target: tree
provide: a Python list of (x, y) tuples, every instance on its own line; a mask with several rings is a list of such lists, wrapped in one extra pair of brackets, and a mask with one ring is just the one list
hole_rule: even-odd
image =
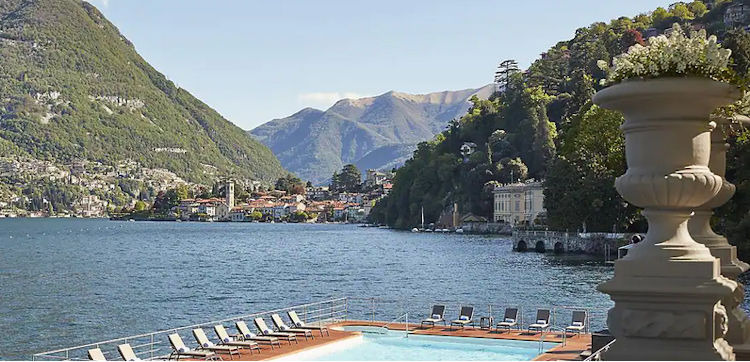
[(256, 210), (256, 211), (251, 212), (250, 215), (249, 215), (252, 220), (257, 221), (261, 220), (263, 218), (263, 214), (259, 211)]
[(496, 167), (498, 172), (496, 179), (502, 183), (509, 183), (523, 181), (527, 179), (528, 175), (528, 169), (520, 158), (516, 157), (517, 158), (506, 158), (498, 162)]
[(275, 184), (275, 189), (278, 190), (287, 192), (289, 194), (305, 194), (305, 184), (300, 178), (295, 176), (291, 174), (285, 176), (278, 179)]
[(361, 189), (362, 175), (359, 169), (354, 164), (347, 164), (342, 168), (340, 173), (334, 173), (332, 178), (331, 189), (337, 192), (359, 192)]
[(704, 15), (708, 10), (706, 5), (701, 1), (700, 0), (696, 0), (692, 2), (688, 5), (688, 7), (689, 11), (694, 14), (695, 17), (700, 17)]
[(146, 203), (140, 200), (137, 200), (134, 206), (134, 211), (136, 212), (140, 212), (145, 210), (146, 208)]
[(514, 74), (519, 72), (518, 63), (514, 60), (510, 59), (503, 61), (499, 64), (495, 73), (494, 81), (497, 85), (497, 90), (505, 90), (508, 84), (510, 77)]
[(189, 191), (187, 185), (182, 185), (176, 186), (176, 196), (177, 200), (183, 200), (188, 199), (190, 198)]

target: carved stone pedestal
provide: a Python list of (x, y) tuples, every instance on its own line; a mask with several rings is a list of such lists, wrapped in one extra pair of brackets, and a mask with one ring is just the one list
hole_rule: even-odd
[(736, 284), (720, 274), (720, 263), (705, 246), (692, 239), (688, 230), (688, 222), (693, 210), (715, 197), (722, 187), (722, 178), (709, 170), (710, 136), (715, 124), (709, 121), (709, 115), (716, 107), (731, 103), (739, 95), (735, 88), (726, 84), (700, 78), (664, 78), (651, 80), (628, 81), (606, 88), (595, 95), (594, 102), (602, 107), (622, 111), (626, 120), (622, 127), (626, 142), (627, 172), (616, 180), (617, 191), (631, 204), (644, 208), (643, 215), (647, 218), (649, 226), (645, 239), (630, 250), (625, 258), (616, 261), (614, 278), (598, 286), (599, 291), (609, 294), (615, 305), (608, 313), (608, 327), (617, 340), (603, 357), (609, 360), (726, 360), (735, 358), (731, 347), (724, 338), (727, 328), (727, 313), (720, 301), (736, 290)]
[(749, 268), (748, 264), (741, 261), (737, 258), (736, 247), (730, 245), (725, 237), (717, 234), (712, 230), (710, 222), (714, 209), (719, 207), (728, 201), (733, 195), (736, 187), (724, 178), (726, 170), (726, 153), (729, 147), (726, 141), (726, 129), (730, 120), (719, 118), (717, 128), (711, 133), (711, 150), (709, 166), (712, 172), (722, 178), (722, 186), (719, 193), (712, 199), (695, 210), (694, 216), (690, 220), (688, 225), (691, 236), (698, 242), (706, 246), (714, 256), (720, 260), (722, 275), (736, 282), (734, 291), (722, 299), (722, 303), (728, 311), (728, 331), (725, 338), (734, 348), (738, 359), (750, 359), (750, 320), (740, 306), (744, 298), (744, 286), (737, 282), (737, 277)]

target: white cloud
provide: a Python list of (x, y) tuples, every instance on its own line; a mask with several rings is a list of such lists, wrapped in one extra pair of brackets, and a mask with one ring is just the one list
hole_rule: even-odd
[(327, 108), (334, 104), (338, 100), (346, 98), (362, 98), (362, 95), (351, 92), (314, 92), (310, 93), (298, 94), (298, 101), (305, 105), (320, 108)]
[(110, 0), (86, 0), (90, 3), (100, 4), (101, 6), (105, 8), (109, 6)]

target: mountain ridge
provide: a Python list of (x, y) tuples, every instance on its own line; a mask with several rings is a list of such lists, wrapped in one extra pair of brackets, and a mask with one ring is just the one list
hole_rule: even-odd
[(209, 183), (216, 178), (227, 176), (271, 182), (286, 173), (272, 152), (207, 105), (170, 81), (142, 58), (129, 40), (90, 3), (74, 0), (6, 0), (0, 3), (0, 115), (0, 149), (39, 159), (69, 162), (78, 159), (94, 160), (112, 164), (124, 159), (135, 160), (147, 167), (168, 169), (191, 181)]
[(411, 94), (392, 90), (379, 95), (354, 99), (350, 98), (340, 99), (325, 111), (307, 107), (287, 117), (274, 119), (247, 132), (271, 149), (285, 168), (314, 183), (319, 184), (327, 182), (333, 173), (347, 163), (353, 163), (362, 168), (388, 169), (399, 166), (410, 156), (418, 143), (430, 139), (443, 130), (448, 122), (465, 114), (470, 106), (469, 99), (475, 95), (485, 100), (494, 90), (494, 85), (490, 84), (482, 87), (450, 91), (443, 91), (420, 94)]

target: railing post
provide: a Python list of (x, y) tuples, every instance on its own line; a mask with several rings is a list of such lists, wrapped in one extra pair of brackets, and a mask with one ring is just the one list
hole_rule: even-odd
[(372, 306), (371, 323), (374, 324), (375, 318), (375, 299), (373, 296), (371, 303), (372, 301)]
[(150, 336), (150, 359), (153, 359), (154, 357), (154, 348), (155, 350), (154, 343), (154, 335), (153, 332)]
[(346, 297), (345, 300), (345, 313), (344, 320), (348, 320), (348, 297)]

